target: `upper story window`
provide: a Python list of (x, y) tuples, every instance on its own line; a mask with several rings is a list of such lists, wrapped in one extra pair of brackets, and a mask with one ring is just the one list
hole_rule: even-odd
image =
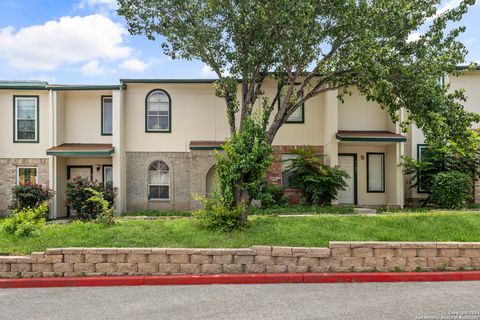
[(102, 115), (102, 130), (101, 134), (104, 135), (112, 135), (112, 104), (112, 97), (110, 96), (102, 96), (102, 111), (101, 109)]
[(447, 85), (449, 82), (449, 78), (447, 73), (444, 73), (438, 77), (437, 80), (437, 84), (439, 87), (443, 87)]
[(39, 96), (14, 96), (14, 142), (39, 143)]
[(171, 101), (170, 97), (167, 92), (157, 89), (152, 91), (147, 95), (146, 100), (146, 132), (171, 132)]
[(170, 171), (168, 166), (165, 162), (158, 160), (160, 161), (154, 161), (149, 167), (149, 188), (148, 193), (149, 200), (168, 200), (170, 193)]
[[(304, 123), (305, 119), (304, 114), (304, 104), (303, 104), (297, 108), (289, 117), (286, 121), (286, 123)], [(278, 98), (278, 102), (279, 108), (283, 102), (283, 97)], [(303, 93), (302, 91), (302, 95), (303, 97)]]

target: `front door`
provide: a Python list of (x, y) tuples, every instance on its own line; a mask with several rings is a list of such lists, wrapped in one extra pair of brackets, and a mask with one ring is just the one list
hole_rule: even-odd
[[(69, 180), (77, 177), (88, 178), (93, 179), (93, 166), (67, 166), (67, 180)], [(71, 212), (70, 207), (67, 207), (67, 216), (71, 216)]]
[(347, 186), (345, 190), (340, 190), (338, 193), (338, 198), (339, 204), (356, 204), (356, 182), (355, 184), (356, 178), (356, 154), (344, 154), (338, 156), (338, 161), (340, 168), (348, 173), (349, 177), (350, 178), (346, 179)]

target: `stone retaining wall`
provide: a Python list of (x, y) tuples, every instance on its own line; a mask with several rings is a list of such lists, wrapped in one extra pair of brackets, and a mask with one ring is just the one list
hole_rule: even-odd
[(59, 277), (107, 275), (143, 275), (245, 273), (327, 272), (404, 271), (464, 270), (480, 269), (480, 243), (429, 242), (331, 242), (327, 248), (287, 247), (253, 246), (247, 249), (185, 249), (163, 248), (78, 248), (48, 249), (44, 252), (33, 253), (29, 256), (0, 256), (0, 278), (21, 277)]

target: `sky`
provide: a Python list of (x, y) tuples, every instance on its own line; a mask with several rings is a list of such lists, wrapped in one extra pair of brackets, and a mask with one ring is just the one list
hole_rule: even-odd
[[(191, 79), (214, 78), (215, 76), (208, 67), (199, 61), (173, 60), (163, 54), (160, 43), (148, 40), (143, 36), (129, 36), (124, 18), (116, 15), (116, 0), (0, 0), (0, 80), (38, 80), (47, 81), (52, 84), (117, 84), (120, 78), (186, 78)], [(476, 2), (459, 24), (467, 26), (467, 30), (459, 38), (465, 45), (469, 51), (467, 62), (480, 62), (480, 0)], [(461, 0), (443, 0), (439, 7), (440, 11), (457, 6)], [(415, 39), (420, 33), (414, 33), (410, 36)]]

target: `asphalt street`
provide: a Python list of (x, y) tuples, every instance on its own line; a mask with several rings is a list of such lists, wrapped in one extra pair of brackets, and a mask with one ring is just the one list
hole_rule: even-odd
[(0, 289), (0, 319), (27, 319), (31, 320), (56, 319), (245, 319), (387, 319), (430, 319), (480, 319), (480, 282), (402, 283), (307, 284), (240, 285), (162, 286), (61, 288), (35, 289)]

